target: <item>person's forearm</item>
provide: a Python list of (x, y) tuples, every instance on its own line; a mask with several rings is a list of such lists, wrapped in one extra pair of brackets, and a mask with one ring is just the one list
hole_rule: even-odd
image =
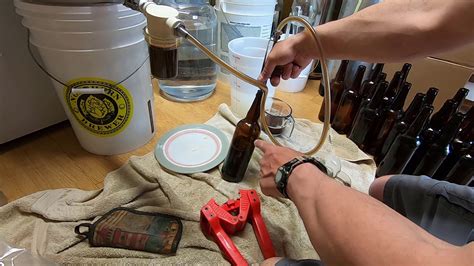
[(458, 0), (454, 1), (440, 0), (386, 0), (383, 2), (369, 7), (343, 19), (335, 21), (316, 27), (317, 31), (321, 36), (323, 48), (327, 58), (338, 59), (356, 59), (370, 62), (379, 61), (389, 62), (400, 61), (416, 57), (422, 57), (453, 49), (474, 41), (474, 0)]
[(428, 265), (432, 262), (442, 263), (447, 262), (458, 265), (465, 260), (463, 249), (453, 246), (430, 235), (425, 231), (397, 213), (369, 196), (344, 186), (317, 171), (314, 166), (308, 164), (297, 167), (290, 177), (288, 185), (288, 194), (295, 204), (304, 223), (314, 247), (325, 263), (335, 265)]

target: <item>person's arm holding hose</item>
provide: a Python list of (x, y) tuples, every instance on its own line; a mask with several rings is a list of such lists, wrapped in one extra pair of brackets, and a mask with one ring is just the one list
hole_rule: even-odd
[[(326, 58), (333, 59), (348, 59), (361, 60), (369, 62), (395, 62), (417, 57), (427, 56), (459, 47), (474, 40), (474, 0), (458, 0), (454, 1), (438, 0), (387, 0), (369, 7), (343, 19), (334, 21), (315, 28), (320, 37)], [(269, 55), (259, 79), (266, 80), (270, 78), (273, 85), (278, 85), (280, 76), (271, 77), (276, 66), (282, 66), (282, 79), (296, 78), (304, 68), (314, 59), (319, 57), (313, 40), (309, 33), (303, 32), (276, 45)]]
[[(431, 235), (421, 228), (375, 199), (367, 195), (340, 184), (322, 173), (317, 167), (307, 163), (296, 167), (288, 179), (287, 193), (296, 206), (303, 221), (313, 246), (320, 256), (323, 262), (328, 265), (471, 265), (474, 260), (474, 243), (461, 247), (454, 246)], [(264, 194), (276, 197), (282, 196), (277, 190), (274, 179), (276, 171), (280, 166), (301, 154), (288, 148), (278, 147), (260, 140), (256, 140), (256, 147), (263, 151), (264, 155), (260, 163), (261, 167), (261, 175), (260, 186)]]

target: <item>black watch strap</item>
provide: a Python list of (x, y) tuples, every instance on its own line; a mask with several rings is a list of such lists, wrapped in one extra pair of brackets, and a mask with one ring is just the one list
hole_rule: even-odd
[(275, 180), (277, 188), (281, 194), (283, 194), (287, 199), (288, 197), (287, 190), (286, 188), (288, 183), (288, 179), (294, 169), (298, 166), (305, 163), (310, 163), (316, 166), (320, 170), (326, 174), (327, 174), (327, 170), (325, 166), (320, 162), (314, 158), (312, 157), (306, 156), (302, 156), (293, 159), (290, 161), (281, 166), (278, 170), (280, 176), (279, 180)]

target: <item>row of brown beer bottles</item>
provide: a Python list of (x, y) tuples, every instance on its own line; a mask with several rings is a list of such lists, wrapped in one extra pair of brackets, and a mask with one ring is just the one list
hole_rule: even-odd
[(447, 181), (458, 184), (464, 185), (471, 180), (474, 175), (474, 145), (470, 147), (468, 152), (459, 159), (449, 172), (445, 179)]
[(440, 136), (441, 130), (451, 118), (453, 114), (457, 112), (458, 108), (461, 104), (464, 99), (467, 95), (465, 88), (460, 88), (457, 92), (455, 96), (445, 102), (439, 111), (432, 116), (430, 121), (422, 133), (421, 138), (422, 144), (419, 149), (418, 148), (413, 157), (415, 158), (409, 162), (403, 173), (406, 174), (414, 174), (419, 162), (416, 158), (421, 158), (425, 156), (426, 152), (426, 148), (435, 142)]
[(380, 163), (377, 169), (376, 174), (377, 177), (384, 175), (401, 173), (421, 143), (420, 140), (420, 134), (433, 110), (433, 106), (425, 105), (417, 117), (404, 133), (396, 137), (386, 155)]
[(417, 93), (404, 114), (395, 122), (384, 141), (383, 145), (380, 148), (376, 158), (379, 161), (385, 156), (393, 142), (397, 136), (404, 133), (415, 119), (421, 110), (424, 105), (431, 106), (439, 90), (435, 88), (431, 88), (427, 91), (426, 95), (422, 93)]

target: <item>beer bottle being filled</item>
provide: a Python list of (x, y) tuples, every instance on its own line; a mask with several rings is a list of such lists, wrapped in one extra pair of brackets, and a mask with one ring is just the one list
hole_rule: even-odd
[[(348, 60), (342, 60), (342, 61), (335, 78), (331, 83), (331, 123), (333, 120), (340, 101), (342, 95), (345, 89), (345, 77), (347, 69), (349, 62)], [(325, 106), (324, 101), (323, 101), (319, 114), (319, 119), (324, 122), (324, 117), (325, 111), (324, 113)]]
[[(404, 133), (413, 122), (419, 114), (423, 107), (425, 98), (426, 96), (422, 93), (417, 93), (407, 109), (402, 119), (399, 119), (392, 128), (387, 136), (381, 149), (380, 156), (385, 156), (393, 142), (394, 142), (395, 138)], [(426, 106), (431, 106), (430, 104)]]
[(366, 66), (360, 65), (357, 70), (352, 84), (349, 89), (345, 90), (342, 96), (332, 124), (334, 129), (341, 134), (347, 134), (351, 128), (354, 119), (360, 102), (360, 92), (362, 80), (366, 69)]
[(382, 115), (377, 126), (375, 128), (373, 138), (370, 139), (369, 149), (368, 150), (369, 154), (374, 154), (376, 162), (380, 162), (380, 160), (384, 158), (380, 156), (380, 152), (385, 140), (391, 129), (397, 120), (402, 116), (403, 112), (402, 108), (403, 108), (406, 98), (411, 87), (411, 83), (405, 83), (401, 90), (398, 93), (395, 99), (388, 110), (382, 110)]
[(261, 129), (259, 125), (260, 108), (263, 92), (259, 89), (255, 98), (245, 118), (239, 121), (236, 126), (227, 156), (224, 161), (222, 169), (222, 176), (224, 180), (231, 182), (240, 182), (243, 178), (254, 150), (254, 142), (259, 136)]
[(453, 139), (458, 131), (461, 123), (464, 117), (464, 115), (460, 113), (456, 113), (449, 121), (445, 128), (442, 132), (439, 138), (435, 142), (428, 146), (426, 152), (425, 156), (418, 161), (418, 164), (414, 171), (413, 175), (424, 175), (433, 176), (438, 168), (442, 162), (448, 155), (450, 151), (450, 144)]
[(377, 169), (376, 174), (377, 177), (389, 174), (397, 174), (401, 173), (419, 145), (420, 145), (420, 141), (419, 136), (434, 108), (430, 106), (424, 106), (419, 114), (407, 130), (406, 132), (398, 136), (394, 141), (386, 155), (380, 163)]
[(426, 93), (426, 96), (424, 104), (427, 105), (433, 105), (435, 99), (439, 91), (437, 88), (431, 87), (431, 89), (430, 87)]
[[(436, 172), (433, 176), (434, 179), (442, 180), (446, 179), (447, 175), (461, 157), (467, 154), (472, 145), (474, 145), (474, 120), (471, 120), (468, 126), (463, 129), (461, 124), (460, 130), (455, 139), (451, 142), (450, 147), (450, 151), (445, 160), (441, 164), (438, 168)], [(463, 122), (467, 120), (467, 115)]]
[(388, 86), (388, 82), (382, 80), (377, 86), (377, 88), (373, 97), (370, 101), (367, 106), (362, 107), (354, 122), (354, 125), (349, 136), (350, 139), (363, 150), (365, 150), (364, 144), (369, 133), (369, 132), (373, 126), (378, 120), (380, 116), (379, 107), (385, 94), (386, 90)]
[(469, 152), (460, 158), (458, 162), (454, 166), (449, 173), (445, 179), (447, 181), (461, 185), (466, 185), (471, 179), (474, 175), (474, 145), (470, 147)]

